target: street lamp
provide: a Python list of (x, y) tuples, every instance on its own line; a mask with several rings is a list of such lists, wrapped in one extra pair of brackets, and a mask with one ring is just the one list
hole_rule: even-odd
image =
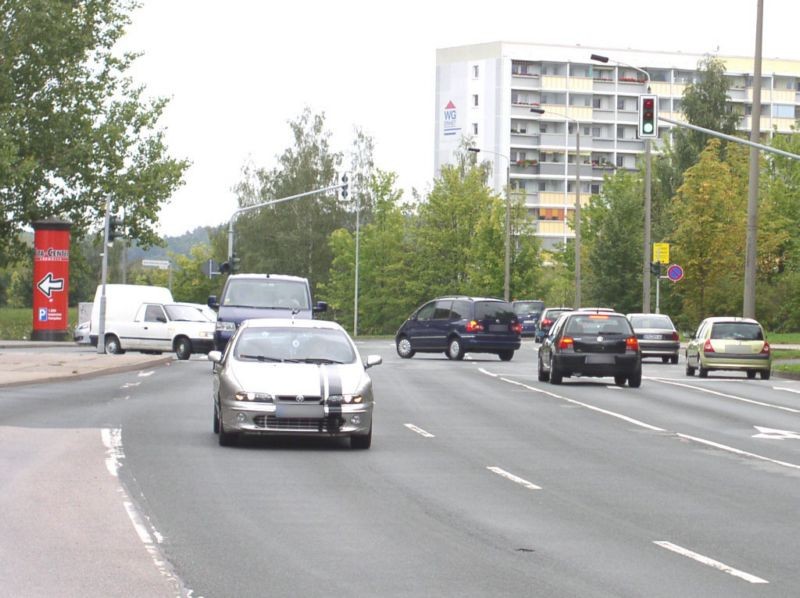
[(507, 163), (506, 176), (506, 194), (505, 217), (505, 246), (504, 269), (504, 297), (505, 301), (509, 301), (510, 297), (510, 158), (503, 154), (489, 150), (483, 150), (480, 148), (470, 147), (467, 151), (478, 153), (482, 151), (496, 155), (506, 159)]
[[(648, 137), (645, 141), (645, 185), (644, 216), (643, 265), (642, 269), (643, 277), (643, 313), (650, 313), (650, 289), (651, 285), (650, 274), (651, 217), (651, 147), (650, 140)], [(613, 62), (618, 65), (625, 66), (645, 75), (647, 83), (647, 92), (651, 93), (650, 77), (648, 72), (632, 65), (614, 60), (610, 60), (608, 57), (595, 54), (591, 54), (590, 59), (603, 63)]]
[[(574, 218), (575, 242), (575, 284), (576, 288), (575, 297), (575, 309), (580, 308), (582, 300), (581, 295), (581, 222), (580, 169), (580, 125), (579, 121), (566, 115), (555, 112), (548, 112), (548, 113), (562, 118), (575, 124), (576, 140), (576, 180), (575, 195)], [(545, 114), (545, 109), (533, 107), (529, 111), (541, 115)], [(564, 216), (566, 221), (566, 209)]]

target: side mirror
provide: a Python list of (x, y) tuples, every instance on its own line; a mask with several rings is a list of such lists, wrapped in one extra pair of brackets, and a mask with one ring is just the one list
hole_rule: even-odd
[(207, 300), (207, 306), (216, 311), (218, 311), (219, 307), (219, 304), (218, 304), (216, 295), (210, 295)]
[(328, 308), (328, 306), (327, 302), (322, 301), (318, 301), (316, 305), (314, 306), (312, 311), (316, 313), (322, 312), (326, 312)]
[(207, 359), (212, 362), (216, 364), (220, 363), (222, 359), (222, 352), (214, 350), (215, 351), (210, 351), (207, 356)]
[(382, 356), (375, 354), (371, 355), (368, 355), (366, 360), (364, 364), (365, 369), (378, 365), (382, 363)]

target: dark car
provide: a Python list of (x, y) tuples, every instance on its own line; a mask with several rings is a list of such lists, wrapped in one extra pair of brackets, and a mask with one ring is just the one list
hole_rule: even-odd
[(542, 313), (535, 327), (534, 339), (536, 343), (541, 343), (548, 333), (550, 328), (560, 315), (566, 312), (573, 311), (573, 308), (569, 307), (555, 307), (551, 308), (546, 308)]
[(395, 338), (397, 353), (402, 358), (411, 358), (417, 352), (444, 352), (449, 359), (461, 360), (466, 353), (495, 353), (504, 361), (512, 360), (515, 351), (521, 347), (521, 325), (509, 302), (493, 298), (458, 296), (449, 296), (435, 299), (423, 304), (400, 326)]
[(513, 310), (521, 320), (522, 328), (522, 336), (533, 336), (535, 333), (536, 325), (542, 312), (545, 308), (545, 303), (541, 300), (514, 300), (512, 303)]
[(538, 380), (560, 384), (564, 378), (576, 375), (595, 377), (613, 376), (616, 385), (623, 386), (627, 380), (629, 387), (637, 388), (641, 385), (642, 373), (642, 362), (639, 344), (630, 322), (625, 315), (613, 312), (586, 312), (581, 310), (563, 314), (553, 326), (538, 352)]

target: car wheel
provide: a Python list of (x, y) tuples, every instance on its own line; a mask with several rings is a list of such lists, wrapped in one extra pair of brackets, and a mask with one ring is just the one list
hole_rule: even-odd
[(372, 425), (369, 431), (366, 435), (351, 435), (350, 440), (350, 445), (352, 449), (356, 449), (363, 450), (371, 448), (372, 432)]
[(215, 403), (213, 414), (213, 432), (216, 434), (220, 433), (219, 432), (219, 418), (216, 405)]
[(464, 356), (464, 350), (461, 342), (459, 338), (454, 337), (450, 339), (448, 346), (448, 357), (453, 360), (462, 360)]
[(119, 340), (117, 336), (112, 334), (110, 334), (105, 337), (105, 352), (111, 354), (122, 354), (125, 352), (122, 348)]
[(628, 377), (628, 383), (629, 387), (634, 388), (638, 388), (641, 386), (642, 376), (641, 366), (634, 374)]
[(541, 356), (538, 359), (538, 380), (541, 382), (547, 382), (550, 377), (549, 373), (544, 371), (544, 368)]
[(185, 337), (180, 337), (175, 340), (175, 351), (176, 355), (179, 360), (187, 360), (191, 357), (192, 349), (191, 343), (189, 339)]
[(498, 353), (499, 358), (503, 361), (509, 361), (513, 358), (515, 351), (513, 350), (506, 350)]
[(679, 356), (677, 354), (672, 356), (671, 356), (670, 360), (672, 364), (677, 364), (679, 360)]
[(555, 385), (561, 384), (563, 379), (563, 375), (555, 363), (554, 357), (551, 355), (550, 366), (550, 382)]
[(237, 439), (237, 435), (236, 434), (225, 431), (224, 424), (222, 420), (221, 411), (218, 414), (218, 440), (220, 446), (230, 446), (234, 445)]
[(762, 370), (761, 373), (761, 379), (764, 380), (768, 380), (770, 379), (771, 371), (769, 370)]
[(414, 356), (415, 352), (416, 351), (412, 350), (410, 340), (404, 336), (397, 339), (396, 344), (396, 349), (399, 356), (404, 359), (408, 359)]
[(669, 362), (669, 356), (662, 356), (662, 363), (666, 364), (667, 363)]
[(686, 365), (685, 372), (687, 376), (694, 376), (695, 372), (695, 368), (690, 366), (689, 360), (688, 359), (688, 355), (686, 355)]
[(615, 384), (618, 386), (624, 386), (626, 382), (627, 378), (625, 376), (619, 375), (615, 375), (614, 378)]
[(707, 378), (708, 376), (709, 370), (705, 368), (701, 365), (699, 365), (698, 372), (700, 378)]
[(757, 372), (754, 370), (747, 370), (746, 373), (748, 379), (755, 379), (756, 375)]

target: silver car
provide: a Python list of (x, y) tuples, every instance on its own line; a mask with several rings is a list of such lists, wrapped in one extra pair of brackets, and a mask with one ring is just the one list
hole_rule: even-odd
[(240, 434), (349, 437), (352, 449), (370, 449), (372, 436), (373, 394), (372, 381), (366, 370), (382, 362), (380, 355), (370, 355), (363, 362), (353, 340), (339, 324), (327, 321), (304, 319), (254, 319), (243, 322), (229, 343), (224, 354), (217, 351), (210, 352), (208, 357), (214, 364), (213, 402), (214, 406), (213, 428), (223, 446), (234, 444)]
[(660, 357), (663, 363), (670, 362), (677, 365), (679, 359), (680, 343), (679, 335), (670, 317), (664, 314), (640, 313), (626, 314), (635, 332), (643, 357)]

